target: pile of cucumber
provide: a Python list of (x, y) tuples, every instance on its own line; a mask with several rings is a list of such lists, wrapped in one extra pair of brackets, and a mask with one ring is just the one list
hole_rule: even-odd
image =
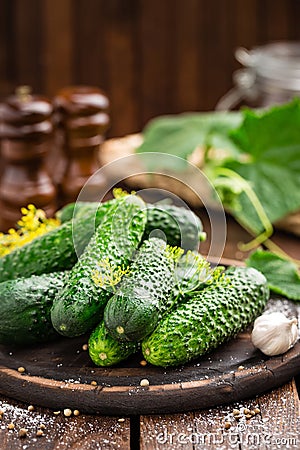
[(201, 221), (195, 214), (183, 208), (168, 204), (148, 205), (137, 195), (126, 195), (101, 204), (95, 203), (80, 203), (67, 205), (58, 213), (61, 223), (59, 227), (0, 258), (0, 343), (8, 345), (26, 345), (39, 344), (63, 336), (70, 338), (88, 333), (89, 354), (95, 364), (101, 366), (111, 366), (124, 360), (137, 351), (142, 351), (144, 359), (152, 364), (165, 367), (183, 364), (210, 351), (251, 324), (263, 310), (270, 295), (265, 277), (255, 269), (247, 268), (212, 269), (207, 262), (197, 252), (203, 233)]

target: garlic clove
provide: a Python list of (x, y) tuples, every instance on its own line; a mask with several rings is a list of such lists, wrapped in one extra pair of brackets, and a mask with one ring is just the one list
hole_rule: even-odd
[(296, 318), (288, 319), (283, 313), (277, 312), (272, 313), (266, 313), (258, 317), (255, 321), (251, 336), (252, 344), (268, 356), (273, 356), (285, 353), (287, 351), (298, 341), (298, 323)]

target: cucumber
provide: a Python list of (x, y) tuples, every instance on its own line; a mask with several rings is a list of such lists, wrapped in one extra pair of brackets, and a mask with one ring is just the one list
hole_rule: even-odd
[(22, 247), (17, 248), (10, 253), (0, 258), (0, 282), (21, 277), (28, 277), (32, 275), (37, 275), (71, 269), (86, 246), (94, 233), (96, 227), (100, 224), (111, 205), (103, 203), (98, 207), (90, 211), (86, 215), (67, 222), (43, 235), (36, 238), (32, 241)]
[[(91, 329), (101, 320), (104, 307), (108, 300), (113, 294), (114, 286), (117, 282), (118, 276), (129, 263), (141, 241), (146, 221), (146, 208), (144, 203), (139, 197), (129, 195), (117, 200), (109, 210), (79, 259), (70, 272), (63, 289), (54, 302), (51, 314), (52, 322), (55, 329), (64, 336), (72, 337), (80, 335)], [(102, 285), (97, 285), (95, 281), (98, 272)]]
[(181, 247), (185, 250), (198, 250), (199, 242), (204, 239), (205, 233), (203, 233), (202, 223), (199, 217), (194, 214), (191, 210), (173, 205), (164, 204), (160, 204), (152, 205), (148, 204), (147, 222), (143, 239), (147, 239), (151, 236), (161, 237), (165, 234), (165, 240), (169, 245)]
[(162, 313), (167, 306), (170, 298), (171, 291), (174, 285), (174, 262), (167, 251), (165, 242), (157, 238), (151, 238), (143, 243), (135, 259), (130, 268), (129, 274), (125, 275), (116, 293), (108, 302), (104, 311), (104, 318), (105, 324), (112, 337), (118, 340), (125, 341), (138, 341), (142, 339), (154, 329), (158, 322)]
[[(193, 251), (187, 251), (177, 260), (175, 267), (175, 284), (172, 292), (172, 296), (175, 301), (171, 301), (171, 305), (179, 300), (181, 301), (184, 294), (197, 290), (198, 291), (207, 286), (213, 276), (215, 269), (211, 268), (210, 263), (197, 252)], [(175, 300), (177, 296), (179, 298)]]
[[(61, 223), (62, 224), (69, 221), (73, 219), (76, 202), (71, 202), (73, 203), (69, 203), (57, 211), (55, 215), (56, 217)], [(84, 204), (84, 202), (77, 202), (77, 203), (81, 209), (82, 208)]]
[(57, 293), (63, 286), (63, 282), (65, 277), (65, 273), (55, 273), (51, 274), (36, 276), (34, 275), (28, 278), (21, 278), (14, 280), (10, 280), (0, 283), (0, 344), (23, 345), (42, 343), (53, 339), (60, 336), (55, 331), (51, 323), (50, 312), (54, 298)]
[[(130, 340), (125, 342), (114, 339), (107, 330), (103, 320), (91, 334), (89, 341), (89, 353), (92, 360), (96, 365), (107, 367), (114, 365), (126, 359), (137, 351), (140, 345)], [(179, 260), (175, 267), (175, 273), (176, 283), (172, 291), (171, 300), (172, 304), (176, 302), (179, 294), (183, 292), (201, 288), (206, 280), (209, 273), (209, 266), (200, 255), (192, 252), (186, 252)]]
[[(159, 203), (157, 204), (147, 204), (147, 221), (143, 238), (144, 241), (150, 237), (163, 237), (169, 245), (181, 247), (185, 250), (198, 250), (199, 242), (205, 239), (202, 223), (199, 217), (190, 210), (173, 205)], [(79, 217), (88, 211), (97, 210), (97, 202), (78, 202), (68, 204), (57, 213), (58, 218), (62, 221), (69, 220), (74, 217)], [(110, 200), (102, 205), (110, 206), (116, 200)]]
[(90, 336), (88, 345), (90, 358), (96, 365), (106, 367), (114, 365), (126, 359), (138, 350), (139, 346), (136, 342), (121, 342), (117, 341), (111, 337), (106, 328), (103, 319), (98, 326), (93, 331)]
[(142, 351), (145, 359), (151, 364), (164, 367), (184, 364), (212, 350), (248, 326), (263, 310), (269, 297), (269, 292), (266, 279), (261, 273), (253, 268), (229, 268), (226, 272), (226, 279), (199, 292), (195, 292), (186, 300), (164, 317), (152, 334), (142, 342)]
[(96, 212), (100, 207), (101, 213), (106, 212), (114, 203), (116, 199), (113, 199), (102, 203), (94, 202), (87, 202), (79, 201), (70, 203), (66, 205), (56, 212), (56, 216), (60, 221), (62, 223), (68, 222), (68, 221), (79, 217), (83, 217), (92, 213), (96, 213)]

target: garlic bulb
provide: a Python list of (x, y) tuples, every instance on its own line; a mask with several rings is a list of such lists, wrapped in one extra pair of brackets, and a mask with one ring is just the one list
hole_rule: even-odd
[(298, 335), (297, 318), (288, 319), (283, 313), (275, 312), (274, 313), (264, 314), (260, 316), (255, 320), (251, 338), (253, 345), (259, 349), (265, 354), (269, 356), (279, 355), (286, 352), (295, 344), (298, 339)]

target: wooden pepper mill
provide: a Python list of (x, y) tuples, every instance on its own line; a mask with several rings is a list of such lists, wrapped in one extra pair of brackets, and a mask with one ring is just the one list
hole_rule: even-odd
[(45, 167), (45, 158), (48, 153), (53, 126), (51, 120), (53, 109), (51, 102), (43, 97), (32, 95), (29, 86), (20, 86), (16, 91), (15, 95), (8, 97), (1, 106), (1, 128), (0, 128), (3, 169), (0, 185), (0, 230), (5, 231), (10, 227), (14, 227), (21, 216), (21, 208), (33, 203), (36, 207), (44, 209), (48, 216), (52, 216), (56, 209), (56, 189)]
[[(108, 113), (109, 101), (105, 94), (99, 89), (95, 87), (85, 86), (73, 86), (64, 88), (58, 92), (54, 100), (55, 111), (57, 116), (58, 128), (62, 133), (62, 140), (63, 152), (65, 156), (65, 169), (61, 180), (59, 184), (59, 203), (62, 205), (76, 200), (81, 189), (94, 173), (93, 181), (96, 190), (105, 186), (106, 182), (104, 174), (96, 171), (101, 167), (99, 156), (99, 148), (104, 139), (104, 135), (109, 125), (109, 117)], [(88, 200), (95, 200), (91, 198), (85, 198)]]

